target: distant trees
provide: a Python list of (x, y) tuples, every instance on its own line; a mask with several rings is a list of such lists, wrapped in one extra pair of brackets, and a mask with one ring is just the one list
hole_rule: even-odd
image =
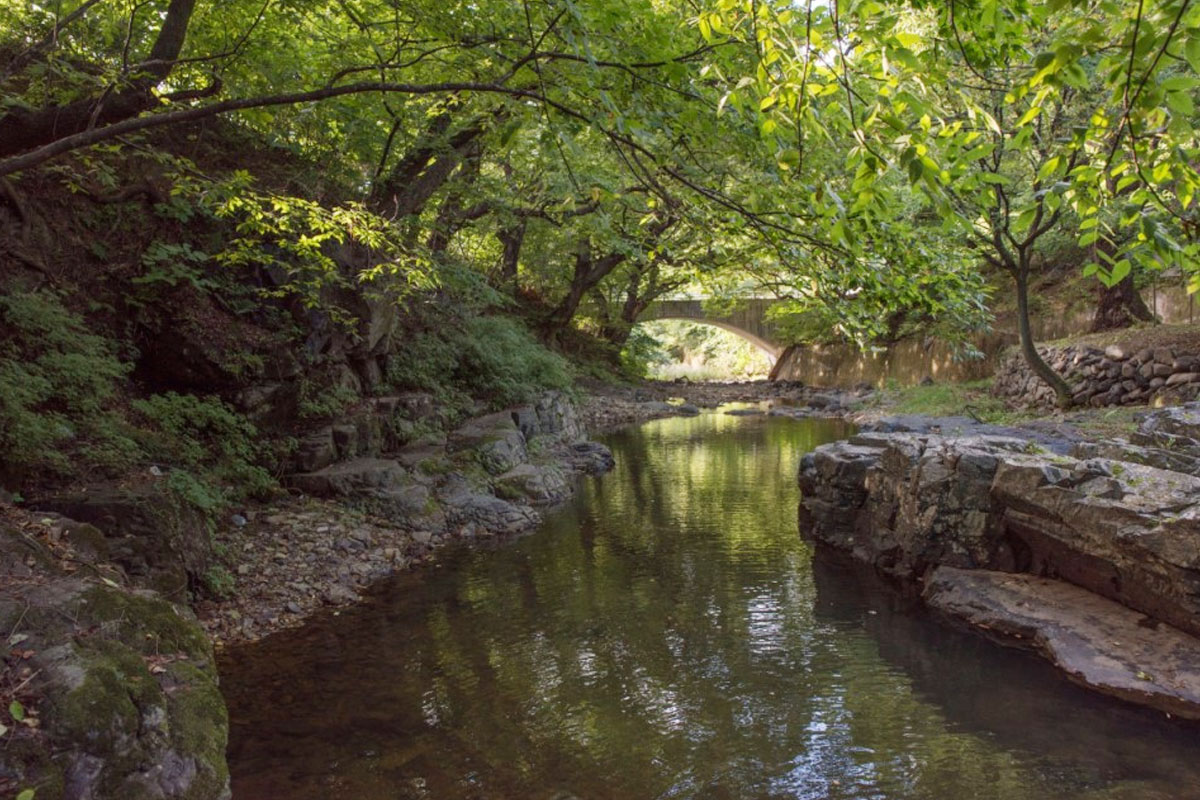
[(698, 16), (698, 29), (713, 44), (733, 40), (755, 42), (755, 69), (728, 76), (722, 105), (754, 116), (775, 138), (778, 158), (791, 167), (792, 179), (812, 189), (807, 201), (813, 223), (857, 260), (867, 258), (882, 238), (893, 238), (932, 213), (948, 247), (962, 244), (1011, 277), (1018, 302), (1022, 353), (1064, 404), (1071, 402), (1067, 386), (1036, 354), (1029, 327), (1028, 286), (1032, 258), (1043, 236), (1053, 230), (1071, 235), (1092, 257), (1084, 270), (1111, 286), (1122, 285), (1135, 268), (1182, 267), (1197, 287), (1196, 191), (1200, 180), (1194, 97), (1200, 82), (1200, 8), (1185, 0), (1154, 4), (1088, 0), (1017, 4), (995, 0), (954, 0), (941, 4), (718, 1)]

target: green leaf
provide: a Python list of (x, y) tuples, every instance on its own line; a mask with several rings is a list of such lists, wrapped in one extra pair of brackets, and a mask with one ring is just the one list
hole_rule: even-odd
[(1024, 113), (1016, 123), (1016, 127), (1022, 127), (1038, 116), (1042, 111), (1042, 106), (1032, 106)]
[(9, 706), (9, 712), (12, 718), (13, 719), (18, 722), (24, 722), (26, 715), (25, 707), (17, 700), (13, 700)]
[(1169, 92), (1182, 91), (1192, 89), (1200, 85), (1200, 79), (1194, 76), (1182, 75), (1176, 75), (1167, 78), (1162, 81), (1160, 85), (1163, 89)]
[(17, 796), (15, 800), (34, 800), (35, 796), (35, 789), (30, 788), (22, 790)]
[(1042, 164), (1037, 173), (1039, 180), (1045, 180), (1054, 175), (1057, 171), (1060, 161), (1059, 156), (1054, 156)]
[(1185, 44), (1184, 48), (1185, 56), (1189, 64), (1194, 71), (1200, 72), (1200, 36), (1193, 35), (1189, 37)]

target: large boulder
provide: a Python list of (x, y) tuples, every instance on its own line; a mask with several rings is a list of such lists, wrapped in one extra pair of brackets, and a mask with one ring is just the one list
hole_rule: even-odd
[(152, 594), (66, 576), (11, 585), (0, 592), (0, 624), (16, 652), (8, 660), (14, 675), (27, 675), (18, 694), (26, 721), (37, 720), (37, 728), (17, 723), (0, 749), (0, 787), (35, 788), (38, 799), (145, 800), (218, 800), (230, 797), (225, 756), (228, 722), (209, 641), (191, 613)]
[(500, 412), (472, 419), (448, 435), (447, 449), (451, 454), (472, 451), (482, 467), (491, 475), (499, 475), (526, 461), (528, 457), (526, 446), (526, 438), (519, 428), (511, 412)]
[(513, 503), (482, 491), (461, 476), (451, 474), (446, 481), (438, 490), (436, 495), (441, 504), (448, 524), (456, 529), (469, 528), (478, 533), (491, 534), (510, 534), (522, 532), (532, 528), (540, 522), (540, 515), (530, 507)]
[(444, 520), (433, 504), (431, 492), (423, 479), (409, 472), (396, 460), (380, 458), (359, 458), (332, 465), (316, 472), (295, 474), (287, 477), (286, 481), (289, 485), (315, 496), (342, 500), (384, 517), (400, 527), (440, 530), (444, 525)]
[(104, 548), (106, 559), (120, 567), (134, 585), (154, 590), (175, 601), (187, 601), (190, 590), (198, 591), (212, 562), (211, 542), (207, 522), (202, 514), (171, 493), (152, 484), (137, 488), (95, 488), (88, 491), (37, 498), (30, 506), (35, 510), (55, 512), (78, 522), (90, 524), (103, 535), (103, 541), (95, 544)]
[(496, 494), (503, 499), (525, 501), (535, 505), (551, 505), (562, 501), (571, 496), (572, 488), (565, 471), (554, 465), (536, 465), (527, 463), (518, 465), (512, 469), (496, 477), (493, 481), (493, 487)]
[(585, 432), (574, 405), (568, 397), (561, 392), (552, 391), (543, 393), (530, 404), (513, 409), (509, 412), (515, 424), (528, 441), (540, 436), (548, 437), (557, 442), (572, 444), (581, 441), (585, 438)]

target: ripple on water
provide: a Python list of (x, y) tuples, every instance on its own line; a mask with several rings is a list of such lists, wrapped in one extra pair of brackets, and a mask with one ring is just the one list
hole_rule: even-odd
[(230, 754), (235, 800), (266, 798), (557, 798), (830, 798), (1168, 800), (1200, 799), (1200, 733), (1075, 689), (1038, 661), (933, 624), (867, 575), (815, 556), (797, 534), (795, 472), (801, 454), (845, 433), (835, 421), (732, 417), (712, 412), (696, 418), (662, 420), (609, 438), (619, 465), (609, 477), (585, 480), (577, 499), (556, 513), (534, 534), (488, 551), (448, 552), (441, 568), (398, 578), (380, 589), (369, 604), (225, 654), (221, 670), (233, 721)]

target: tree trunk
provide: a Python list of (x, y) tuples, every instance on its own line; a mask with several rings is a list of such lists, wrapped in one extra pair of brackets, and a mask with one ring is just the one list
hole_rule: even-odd
[(123, 88), (59, 106), (55, 105), (33, 110), (17, 109), (0, 117), (0, 158), (18, 154), (91, 128), (110, 124), (134, 117), (155, 107), (158, 101), (153, 92), (155, 86), (168, 77), (182, 49), (196, 0), (171, 0), (148, 60), (131, 68), (136, 78)]
[(487, 117), (477, 117), (464, 127), (447, 136), (451, 122), (449, 114), (442, 114), (431, 122), (418, 141), (372, 189), (369, 204), (378, 211), (398, 218), (420, 214), (434, 194), (444, 185), (460, 162), (470, 154), (476, 141), (485, 131)]
[(1097, 291), (1097, 306), (1090, 330), (1096, 332), (1127, 327), (1138, 321), (1155, 322), (1155, 316), (1146, 305), (1134, 284), (1132, 273), (1112, 287), (1101, 285)]
[(512, 225), (501, 228), (496, 235), (502, 245), (502, 253), (499, 270), (498, 285), (502, 287), (507, 287), (515, 292), (518, 287), (518, 274), (519, 258), (525, 235), (527, 222), (523, 217)]
[(543, 327), (548, 341), (554, 341), (560, 332), (570, 324), (584, 296), (619, 265), (625, 261), (626, 255), (622, 253), (610, 253), (599, 259), (595, 259), (592, 254), (590, 243), (585, 240), (579, 244), (570, 286), (565, 296), (546, 318)]
[(1016, 284), (1018, 325), (1021, 352), (1027, 363), (1036, 375), (1049, 385), (1055, 392), (1059, 407), (1066, 408), (1073, 402), (1070, 388), (1063, 377), (1058, 374), (1045, 362), (1037, 351), (1031, 329), (1028, 304), (1028, 266), (1015, 268), (1011, 273)]

